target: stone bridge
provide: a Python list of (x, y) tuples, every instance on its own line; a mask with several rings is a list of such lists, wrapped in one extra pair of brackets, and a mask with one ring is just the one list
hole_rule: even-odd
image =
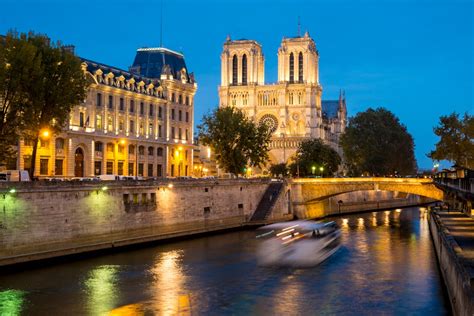
[(435, 200), (443, 200), (444, 196), (444, 192), (436, 186), (432, 179), (416, 178), (388, 178), (375, 177), (371, 178), (326, 178), (310, 179), (306, 178), (302, 179), (295, 179), (291, 181), (291, 194), (294, 213), (301, 217), (318, 217), (326, 215), (323, 210), (319, 209), (322, 201), (329, 198), (340, 194), (357, 191), (380, 190), (384, 191), (401, 192), (417, 195)]

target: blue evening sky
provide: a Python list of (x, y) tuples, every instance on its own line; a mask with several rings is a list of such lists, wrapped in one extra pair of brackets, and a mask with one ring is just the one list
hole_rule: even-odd
[[(315, 41), (320, 54), (320, 80), (323, 87), (323, 99), (336, 99), (341, 88), (346, 90), (349, 117), (370, 107), (385, 107), (396, 114), (414, 137), (419, 168), (430, 168), (433, 162), (424, 155), (433, 148), (437, 139), (431, 130), (440, 116), (454, 112), (474, 112), (474, 64), (473, 60), (474, 6), (472, 0), (391, 0), (247, 1), (218, 1), (164, 0), (163, 39), (164, 46), (184, 53), (189, 71), (194, 72), (198, 83), (198, 90), (195, 101), (195, 122), (218, 104), (217, 87), (220, 82), (220, 53), (227, 34), (234, 39), (255, 39), (263, 45), (266, 65), (266, 82), (275, 82), (277, 77), (277, 50), (283, 36), (297, 36), (297, 22), (300, 15), (302, 32), (308, 30)], [(21, 32), (31, 30), (43, 33), (66, 44), (75, 44), (77, 55), (124, 69), (132, 64), (136, 48), (158, 46), (160, 42), (160, 0), (139, 1), (127, 0), (104, 1), (50, 0), (44, 1), (0, 0), (0, 34), (14, 28)]]

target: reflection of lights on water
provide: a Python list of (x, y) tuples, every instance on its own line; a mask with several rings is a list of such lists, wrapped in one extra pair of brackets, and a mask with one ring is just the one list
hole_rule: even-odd
[(23, 308), (24, 302), (24, 298), (25, 292), (18, 290), (6, 290), (4, 291), (0, 291), (0, 315), (20, 315)]
[(89, 311), (95, 315), (102, 314), (116, 306), (117, 297), (116, 286), (117, 280), (118, 266), (110, 265), (103, 265), (91, 270), (86, 281), (84, 283), (89, 297), (88, 299)]
[(372, 224), (373, 226), (377, 226), (377, 219), (378, 218), (374, 217), (372, 219)]
[(376, 212), (372, 212), (373, 217), (376, 217), (377, 215), (377, 213)]
[(152, 294), (155, 298), (156, 304), (155, 310), (160, 311), (159, 315), (176, 315), (178, 312), (178, 306), (179, 298), (183, 290), (183, 285), (185, 280), (181, 265), (182, 252), (174, 250), (160, 254), (158, 257), (154, 266), (151, 270), (151, 272), (155, 281), (152, 289)]
[(349, 221), (347, 220), (349, 219), (345, 218), (343, 220), (342, 218), (342, 223), (347, 225)]
[(387, 215), (391, 213), (390, 211), (385, 211), (384, 213)]

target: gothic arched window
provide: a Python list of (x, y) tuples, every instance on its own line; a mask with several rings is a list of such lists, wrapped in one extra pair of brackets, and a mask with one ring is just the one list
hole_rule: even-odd
[(299, 82), (303, 82), (303, 56), (302, 52), (299, 53), (298, 62), (298, 80)]
[(233, 56), (232, 65), (232, 85), (237, 85), (238, 71), (237, 56), (235, 55)]
[(294, 57), (293, 53), (290, 53), (289, 62), (289, 82), (292, 83), (294, 82)]
[(247, 58), (245, 53), (242, 58), (242, 84), (245, 85), (247, 84)]

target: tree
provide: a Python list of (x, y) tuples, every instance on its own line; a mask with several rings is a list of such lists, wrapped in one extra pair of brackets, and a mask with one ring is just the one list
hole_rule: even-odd
[(337, 172), (338, 168), (341, 163), (341, 159), (338, 153), (328, 145), (324, 144), (321, 139), (310, 139), (302, 142), (298, 148), (293, 162), (290, 166), (291, 173), (294, 175), (304, 176), (315, 175), (332, 175)]
[(47, 36), (30, 33), (24, 39), (36, 48), (36, 52), (35, 57), (38, 63), (30, 79), (23, 83), (27, 104), (24, 114), (25, 130), (23, 136), (32, 140), (33, 148), (31, 162), (30, 176), (33, 177), (35, 169), (36, 154), (41, 130), (47, 130), (49, 134), (62, 132), (69, 118), (69, 114), (73, 107), (79, 104), (85, 99), (86, 91), (88, 85), (79, 59), (70, 52), (62, 48), (60, 43), (52, 44)]
[(455, 164), (469, 168), (474, 168), (474, 116), (465, 113), (461, 119), (458, 114), (454, 112), (448, 116), (440, 116), (439, 125), (434, 128), (434, 133), (441, 138), (440, 139), (436, 146), (435, 150), (431, 151), (428, 155), (431, 159), (438, 160), (448, 160), (455, 163)]
[(343, 149), (345, 159), (349, 174), (359, 176), (362, 174), (379, 175), (400, 174), (412, 174), (416, 169), (416, 162), (414, 154), (414, 142), (412, 137), (408, 132), (406, 128), (393, 113), (383, 108), (374, 109), (370, 108), (364, 112), (361, 112), (349, 120), (349, 124), (341, 138), (340, 143)]
[(266, 125), (262, 124), (258, 125), (246, 117), (243, 112), (233, 107), (225, 107), (214, 110), (210, 115), (205, 115), (202, 123), (198, 127), (200, 141), (205, 145), (210, 146), (215, 153), (216, 159), (220, 166), (226, 171), (235, 175), (243, 174), (247, 165), (257, 167), (267, 162), (268, 157), (269, 145), (271, 135)]
[(39, 69), (40, 57), (37, 53), (36, 47), (27, 41), (27, 35), (23, 34), (19, 35), (13, 32), (9, 32), (5, 37), (0, 37), (0, 165), (5, 165), (11, 160), (15, 158), (15, 146), (17, 145), (20, 135), (25, 125), (25, 110), (29, 104), (26, 88), (27, 83)]
[(274, 164), (270, 166), (269, 170), (271, 175), (276, 177), (281, 176), (285, 177), (288, 173), (288, 168), (286, 164), (287, 163), (281, 163), (277, 164)]

